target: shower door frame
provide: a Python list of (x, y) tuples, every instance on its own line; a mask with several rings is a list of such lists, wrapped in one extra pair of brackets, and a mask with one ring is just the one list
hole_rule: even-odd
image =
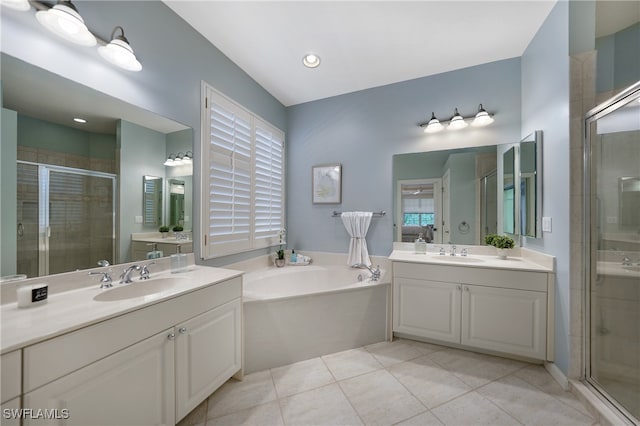
[(583, 263), (584, 267), (583, 282), (584, 293), (583, 298), (583, 346), (582, 350), (584, 379), (591, 389), (600, 395), (624, 416), (632, 422), (635, 421), (635, 417), (626, 409), (591, 376), (591, 345), (592, 341), (591, 334), (591, 295), (593, 266), (592, 261), (592, 233), (591, 229), (593, 212), (591, 199), (592, 183), (592, 172), (595, 167), (592, 163), (593, 158), (591, 140), (592, 132), (591, 125), (599, 119), (615, 111), (631, 102), (640, 100), (640, 82), (637, 82), (610, 99), (592, 109), (585, 115), (583, 147), (583, 186), (584, 190), (583, 205)]
[(111, 179), (112, 185), (112, 227), (111, 231), (112, 243), (112, 259), (116, 260), (116, 230), (117, 226), (116, 219), (117, 203), (118, 199), (117, 194), (117, 176), (116, 174), (49, 164), (18, 160), (16, 163), (37, 167), (38, 171), (38, 271), (38, 277), (49, 275), (49, 241), (51, 228), (50, 225), (50, 195), (49, 191), (50, 183), (50, 173), (54, 172), (80, 175), (88, 177), (93, 177)]

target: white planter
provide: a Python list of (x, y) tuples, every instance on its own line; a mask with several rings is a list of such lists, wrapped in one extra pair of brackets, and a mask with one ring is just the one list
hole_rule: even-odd
[(512, 253), (512, 249), (506, 249), (496, 248), (497, 253), (497, 257), (501, 259), (505, 259)]

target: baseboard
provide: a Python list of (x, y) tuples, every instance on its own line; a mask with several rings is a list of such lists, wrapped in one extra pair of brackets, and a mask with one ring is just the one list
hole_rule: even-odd
[(561, 386), (564, 391), (569, 391), (569, 381), (565, 374), (559, 369), (555, 363), (545, 362), (544, 365), (545, 368), (554, 379)]

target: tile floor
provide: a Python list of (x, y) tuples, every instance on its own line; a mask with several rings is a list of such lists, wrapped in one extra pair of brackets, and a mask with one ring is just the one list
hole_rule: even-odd
[(564, 392), (542, 366), (414, 341), (400, 339), (333, 354), (247, 375), (243, 381), (230, 380), (181, 422), (180, 426), (207, 425), (390, 425), (593, 425), (597, 422), (571, 393)]

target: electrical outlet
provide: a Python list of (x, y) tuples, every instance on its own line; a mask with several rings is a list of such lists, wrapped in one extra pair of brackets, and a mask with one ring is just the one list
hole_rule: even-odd
[(617, 224), (618, 220), (618, 218), (614, 216), (615, 217), (607, 217), (606, 219), (608, 224)]
[(552, 231), (552, 218), (550, 217), (542, 217), (542, 228), (543, 232), (546, 232), (551, 233)]
[(143, 216), (139, 215), (136, 215), (134, 218), (134, 223), (137, 224), (142, 224), (143, 222)]

